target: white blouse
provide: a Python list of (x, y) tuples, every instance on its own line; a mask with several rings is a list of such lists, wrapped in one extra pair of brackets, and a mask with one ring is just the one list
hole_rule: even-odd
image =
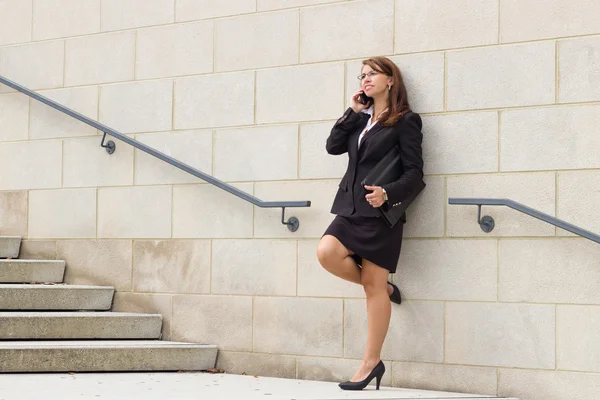
[(371, 116), (367, 124), (359, 136), (358, 141), (358, 148), (360, 148), (361, 143), (364, 136), (372, 127), (378, 123), (378, 121), (373, 121), (374, 106), (372, 105), (368, 108), (361, 111)]

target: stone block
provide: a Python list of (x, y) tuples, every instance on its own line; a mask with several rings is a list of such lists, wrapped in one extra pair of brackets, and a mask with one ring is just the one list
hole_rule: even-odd
[(12, 192), (4, 191), (0, 191), (0, 235), (5, 236), (16, 236), (27, 237), (28, 202), (28, 191), (22, 191)]
[(224, 351), (219, 351), (217, 362), (217, 369), (224, 370), (227, 374), (246, 375), (264, 377), (274, 377), (292, 379), (296, 378), (296, 357), (265, 354), (247, 353)]
[(137, 28), (145, 26), (167, 24), (174, 22), (175, 6), (175, 0), (102, 0), (102, 30), (107, 31)]
[(210, 289), (211, 265), (211, 246), (210, 241), (194, 241), (166, 240), (164, 241), (135, 241), (133, 251), (133, 291), (140, 292), (181, 293), (196, 294), (209, 293)]
[(2, 109), (0, 116), (0, 142), (19, 141), (28, 140), (29, 118), (30, 107), (29, 98), (19, 93), (17, 94), (4, 94), (0, 95), (0, 109)]
[[(63, 86), (63, 78), (65, 54), (65, 46), (64, 41), (48, 41), (0, 48), (0, 75), (32, 90), (59, 88)], [(8, 92), (14, 90), (0, 84), (0, 93)], [(41, 64), (45, 68), (38, 68)]]
[(298, 125), (284, 125), (282, 126), (256, 127), (231, 130), (220, 130), (215, 133), (214, 150), (214, 174), (216, 178), (226, 181), (253, 181), (294, 179), (298, 178)]
[(88, 36), (66, 40), (65, 71), (65, 86), (75, 86), (129, 81), (134, 79), (135, 59), (135, 38), (136, 34), (134, 31)]
[(187, 24), (177, 24), (139, 30), (137, 35), (136, 74), (136, 79), (148, 79), (207, 73), (213, 72), (213, 22), (205, 22), (201, 21)]
[(323, 356), (341, 357), (343, 353), (343, 301), (338, 299), (278, 298), (259, 297), (254, 299), (254, 352)]
[(596, 37), (589, 38), (581, 38), (558, 41), (559, 73), (558, 81), (559, 85), (558, 101), (563, 103), (568, 102), (600, 101), (600, 38)]
[[(306, 63), (364, 57), (368, 57), (374, 54), (389, 54), (393, 52), (394, 32), (394, 0), (371, 0), (367, 6), (362, 2), (346, 2), (302, 9), (300, 20), (300, 30), (301, 34), (300, 55), (301, 62)], [(330, 78), (328, 75), (328, 79), (318, 79), (320, 88)]]
[[(31, 109), (29, 135), (29, 139), (43, 139), (67, 137), (92, 136), (98, 134), (96, 129), (79, 121), (40, 102), (31, 100)], [(94, 86), (87, 87), (62, 89), (44, 91), (40, 92), (40, 94), (95, 121), (98, 119), (98, 88)]]
[(409, 299), (432, 300), (486, 301), (497, 301), (498, 263), (497, 240), (408, 240), (403, 243), (403, 247), (395, 280), (404, 296)]
[(73, 241), (57, 241), (57, 258), (66, 261), (67, 266), (65, 276), (65, 282), (70, 284), (85, 285), (95, 284), (112, 286), (118, 291), (132, 291), (132, 241), (103, 241), (90, 240), (84, 241), (77, 240)]
[(100, 10), (101, 0), (45, 0), (39, 1), (33, 0), (33, 40), (35, 41), (76, 36), (88, 35), (96, 33), (100, 31)]
[(555, 42), (542, 42), (538, 43), (488, 47), (448, 52), (447, 57), (447, 109), (451, 111), (551, 104), (555, 103)]
[(401, 0), (396, 2), (395, 40), (395, 53), (406, 53), (489, 45), (498, 43), (498, 20), (499, 6), (497, 0), (460, 0), (452, 2), (440, 2), (436, 0)]
[(28, 238), (95, 238), (96, 234), (96, 188), (89, 189), (50, 190), (40, 191), (30, 191), (29, 196)]
[(32, 141), (30, 142), (6, 143), (0, 143), (0, 170), (2, 173), (0, 176), (0, 190), (36, 189), (57, 188), (61, 186), (62, 156), (62, 141)]
[(563, 400), (567, 399), (590, 400), (595, 400), (600, 390), (600, 380), (597, 374), (583, 373), (576, 373), (561, 371), (549, 371), (514, 369), (498, 369), (498, 375), (499, 379), (498, 390), (498, 396), (512, 396), (521, 400), (535, 400), (539, 399), (550, 400)]
[(172, 319), (171, 306), (171, 296), (159, 294), (146, 294), (122, 292), (116, 292), (113, 299), (112, 311), (117, 312), (134, 312), (154, 314), (161, 314), (162, 318), (162, 340), (171, 340), (171, 323)]
[[(173, 238), (248, 238), (253, 236), (253, 217), (252, 204), (212, 185), (204, 184), (189, 186), (174, 186), (173, 229)], [(232, 186), (252, 195), (252, 184), (237, 184)]]
[[(600, 202), (600, 171), (574, 171), (570, 172), (558, 172), (558, 198), (557, 217), (568, 222), (593, 233), (600, 234), (600, 218), (597, 218), (597, 207)], [(559, 228), (557, 233), (561, 235), (575, 236), (575, 234)]]
[(175, 129), (196, 129), (200, 128), (245, 125), (254, 124), (254, 90), (255, 84), (254, 71), (181, 78), (175, 79), (175, 90), (174, 125)]
[(0, 45), (6, 45), (27, 42), (31, 40), (32, 22), (32, 2), (14, 1), (4, 1), (0, 3)]
[(252, 326), (252, 313), (253, 301), (251, 297), (224, 296), (190, 296), (178, 295), (173, 297), (172, 339), (179, 341), (188, 341), (213, 344), (218, 346), (219, 350), (232, 351), (252, 351), (252, 339), (253, 335)]
[(439, 364), (395, 362), (392, 369), (393, 377), (393, 386), (411, 389), (440, 391), (464, 393), (475, 393), (486, 395), (495, 396), (497, 387), (497, 372), (495, 368), (462, 366)]
[(559, 0), (547, 0), (542, 6), (537, 0), (509, 0), (500, 2), (501, 24), (501, 39), (502, 43), (581, 35), (600, 33), (600, 4), (584, 0), (575, 0), (567, 2)]
[[(207, 174), (212, 175), (213, 153), (213, 131), (178, 131), (136, 135), (136, 140), (149, 146), (154, 149), (180, 161)], [(194, 183), (202, 182), (200, 179), (140, 150), (136, 150), (135, 163), (135, 185)]]
[(101, 188), (98, 192), (98, 238), (171, 238), (172, 187), (166, 186), (149, 187)]
[(254, 68), (277, 67), (298, 63), (299, 51), (299, 10), (290, 10), (281, 12), (265, 13), (215, 20), (215, 71), (227, 71), (242, 70)]
[(404, 55), (389, 58), (398, 65), (401, 71), (412, 110), (417, 113), (434, 112), (439, 112), (444, 110), (444, 80), (445, 62), (443, 53), (428, 53), (424, 54)]
[(579, 371), (600, 372), (600, 350), (597, 345), (595, 340), (590, 340), (596, 337), (600, 327), (600, 307), (596, 306), (565, 306), (559, 305), (557, 309), (557, 369)]
[(296, 296), (297, 256), (297, 241), (281, 240), (214, 240), (212, 246), (212, 256), (211, 293), (218, 294), (247, 295), (287, 296)]
[(492, 303), (446, 303), (445, 361), (450, 364), (462, 364), (486, 366), (500, 366), (535, 369), (555, 369), (555, 305), (510, 304)]
[(21, 242), (21, 246), (19, 254), (19, 259), (38, 260), (57, 260), (57, 241), (26, 240)]
[[(278, 69), (257, 71), (256, 94), (256, 123), (288, 123), (294, 121), (314, 121), (332, 119), (336, 120), (343, 114), (344, 76), (344, 63), (330, 63), (314, 65), (278, 68)], [(315, 93), (315, 86), (308, 82), (319, 82), (318, 93)]]
[(124, 186), (133, 184), (133, 147), (117, 140), (117, 150), (111, 155), (99, 146), (102, 140), (98, 137), (86, 138), (65, 140), (63, 146), (63, 187), (70, 187)]
[(498, 172), (498, 124), (499, 120), (497, 111), (483, 112), (434, 116), (423, 117), (423, 130), (424, 134), (423, 147), (424, 169), (425, 174), (449, 174)]
[(517, 171), (600, 168), (600, 154), (597, 150), (600, 146), (600, 137), (597, 133), (597, 128), (600, 123), (600, 106), (594, 105), (578, 105), (532, 109), (503, 111), (501, 115), (500, 142), (500, 166), (502, 171)]
[(499, 248), (499, 297), (501, 301), (537, 303), (569, 303), (600, 304), (600, 294), (597, 289), (597, 283), (600, 278), (600, 246), (585, 239), (546, 239), (542, 240), (501, 240)]
[(173, 80), (160, 80), (158, 81), (148, 81), (105, 86), (101, 87), (99, 116), (100, 122), (123, 133), (129, 133), (163, 131), (172, 129), (173, 97)]

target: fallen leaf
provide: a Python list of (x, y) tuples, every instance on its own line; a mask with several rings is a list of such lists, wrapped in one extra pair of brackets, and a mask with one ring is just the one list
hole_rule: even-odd
[(214, 374), (218, 374), (225, 373), (225, 371), (223, 370), (218, 369), (214, 368), (210, 368), (201, 372), (204, 372)]

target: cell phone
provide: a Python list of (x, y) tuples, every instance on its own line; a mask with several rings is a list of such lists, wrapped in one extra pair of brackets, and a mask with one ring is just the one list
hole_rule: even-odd
[(360, 102), (365, 105), (367, 105), (373, 102), (373, 100), (372, 98), (367, 96), (363, 91), (359, 96)]

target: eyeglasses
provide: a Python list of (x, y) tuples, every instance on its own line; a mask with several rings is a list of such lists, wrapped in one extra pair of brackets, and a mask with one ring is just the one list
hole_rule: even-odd
[(357, 79), (361, 81), (365, 79), (367, 77), (372, 78), (377, 75), (381, 73), (377, 71), (371, 71), (366, 74), (364, 74), (364, 73), (357, 76)]

